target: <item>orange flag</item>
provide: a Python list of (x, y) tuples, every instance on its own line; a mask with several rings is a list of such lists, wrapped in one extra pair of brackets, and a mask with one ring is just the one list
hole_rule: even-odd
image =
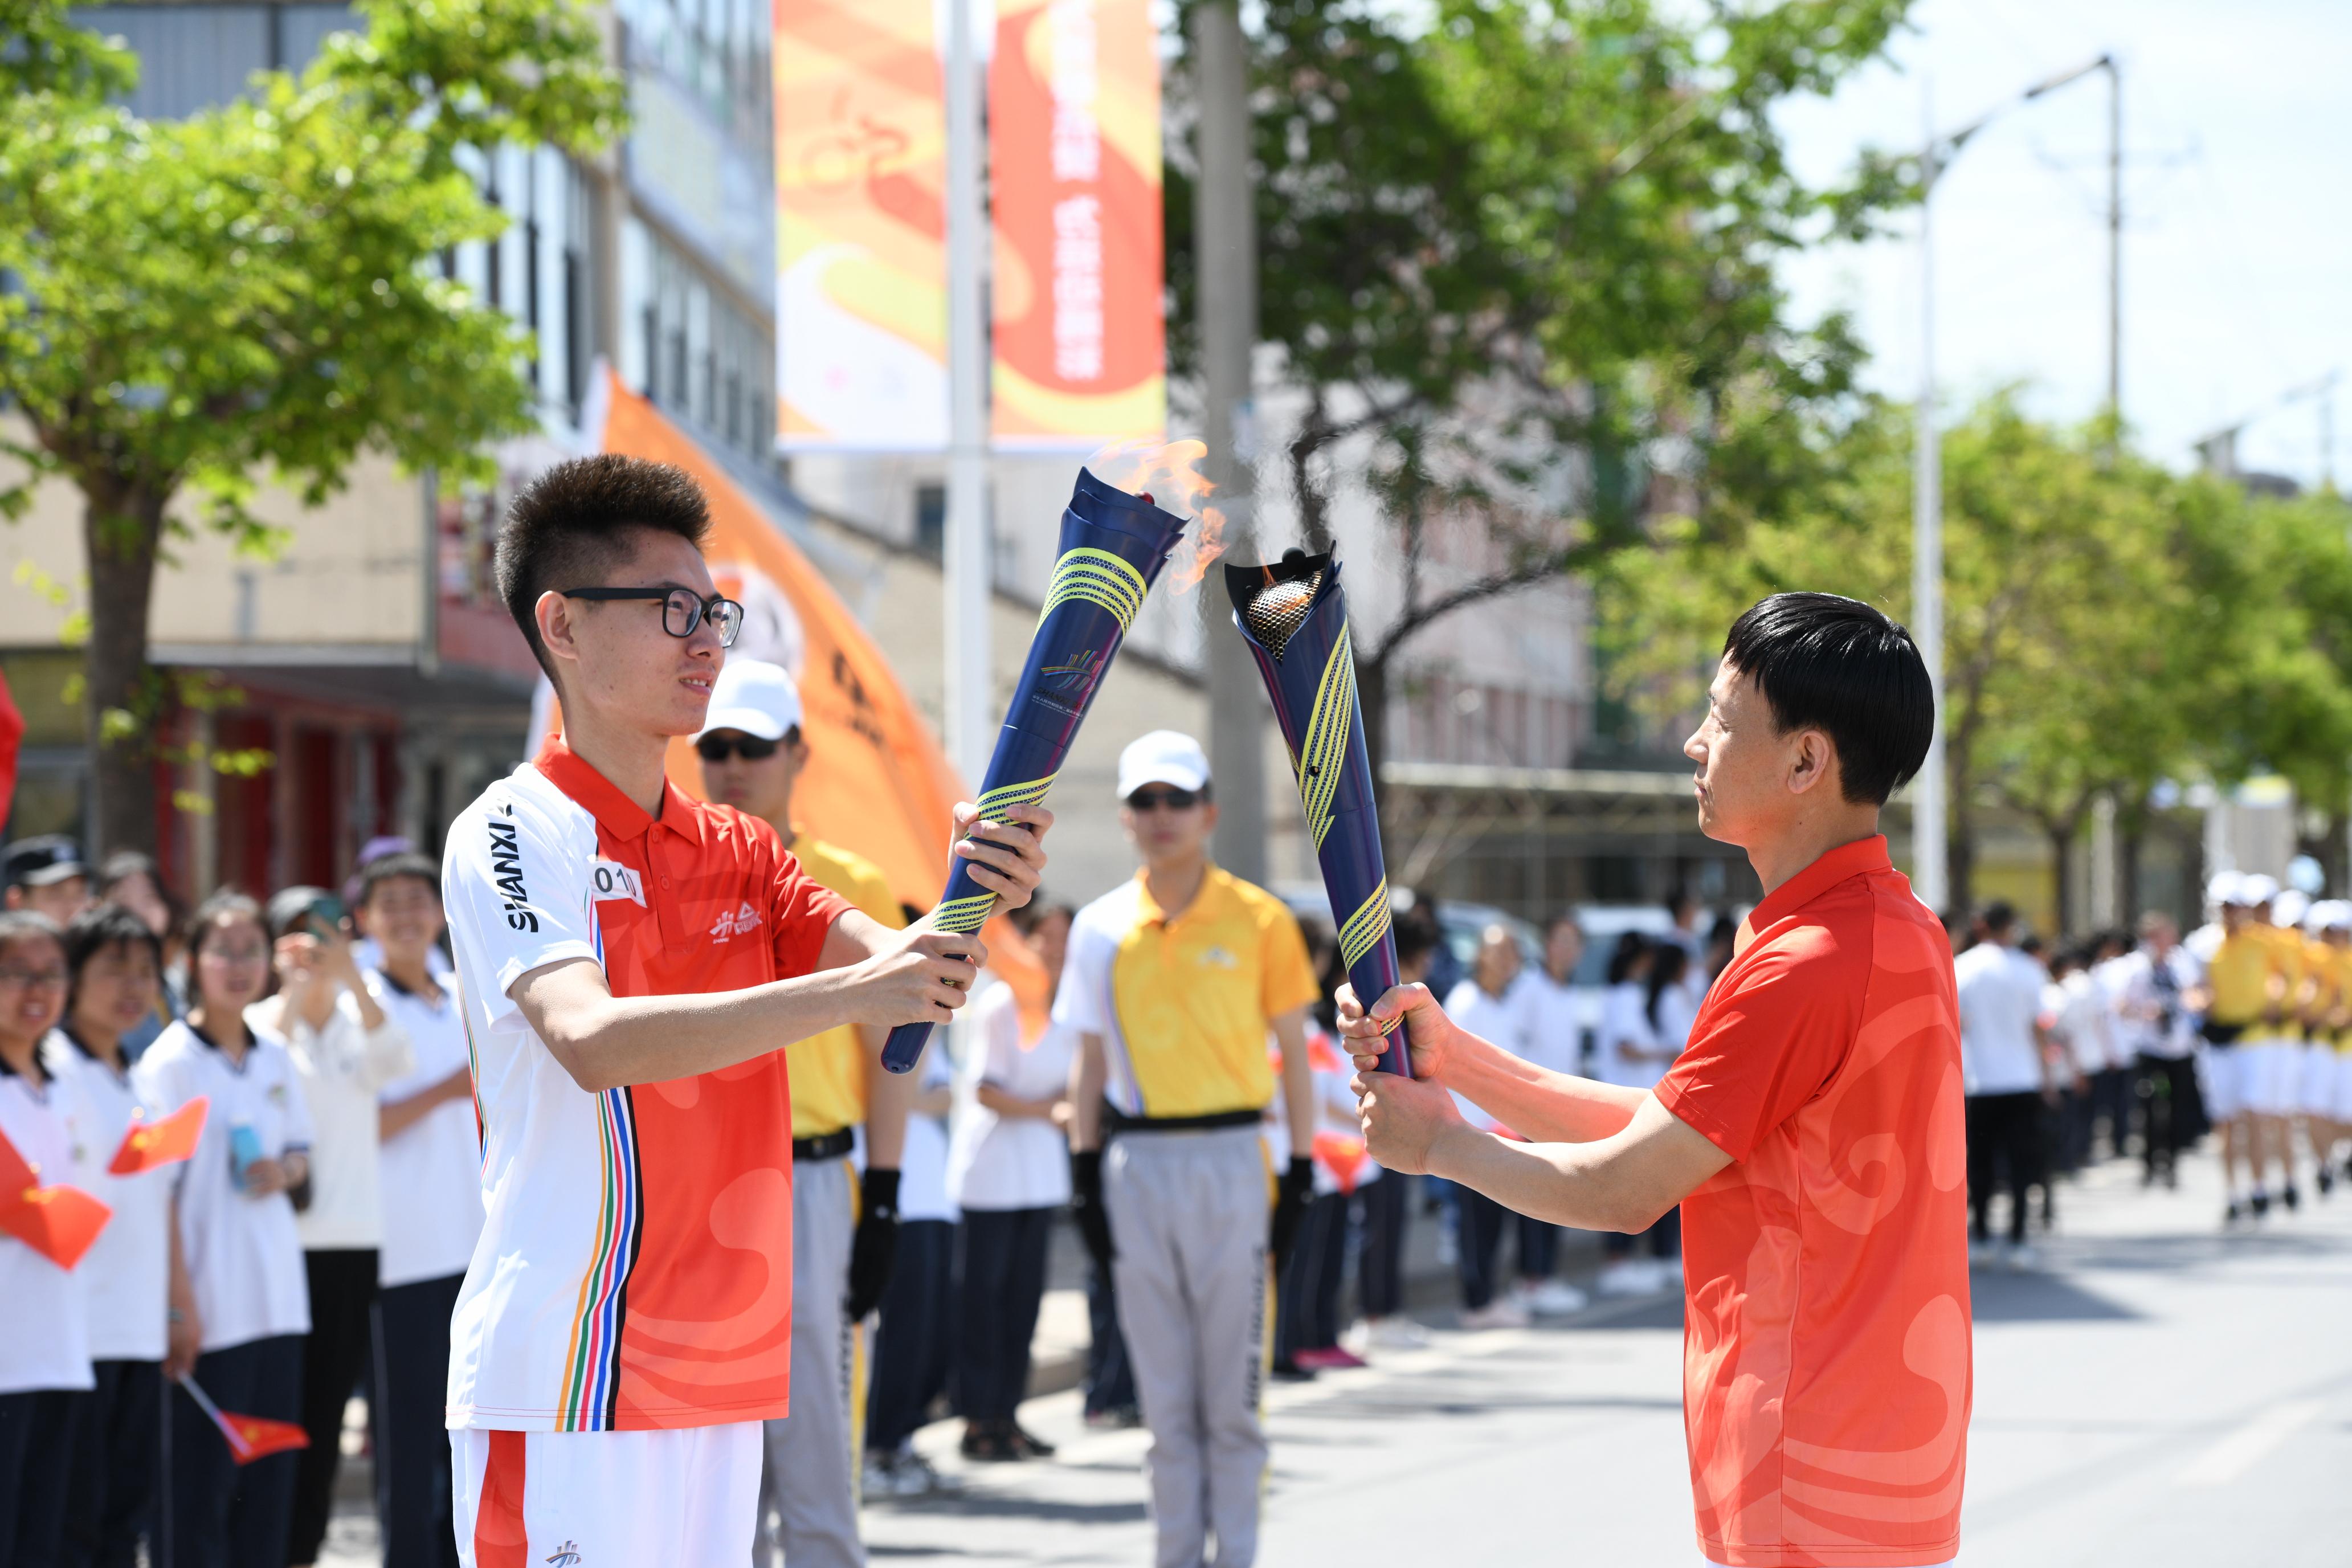
[(183, 1376), (179, 1382), (224, 1436), (237, 1464), (242, 1466), (278, 1453), (307, 1448), (310, 1443), (306, 1430), (296, 1423), (222, 1411), (192, 1377)]
[[(707, 496), (712, 526), (705, 552), (719, 591), (743, 604), (748, 614), (733, 654), (772, 660), (793, 672), (803, 703), (803, 730), (814, 756), (794, 791), (794, 806), (803, 830), (874, 861), (900, 901), (929, 910), (946, 886), (951, 806), (969, 795), (881, 649), (817, 569), (692, 438), (607, 370), (603, 385), (602, 450), (675, 465), (693, 476)], [(1013, 985), (1029, 1035), (1042, 1031), (1050, 997), (1043, 966), (1001, 915), (984, 931), (992, 969)], [(688, 739), (670, 745), (667, 763), (669, 780), (690, 797), (704, 798), (698, 765)]]
[(1364, 1140), (1335, 1131), (1325, 1130), (1315, 1132), (1312, 1142), (1312, 1155), (1332, 1173), (1343, 1193), (1353, 1194), (1358, 1176), (1369, 1155)]
[(111, 1174), (126, 1177), (191, 1158), (197, 1144), (208, 1113), (208, 1099), (199, 1096), (154, 1123), (134, 1121), (107, 1168)]
[(61, 1185), (39, 1186), (36, 1172), (4, 1134), (0, 1134), (0, 1231), (26, 1244), (66, 1270), (75, 1268), (111, 1216), (112, 1209), (80, 1189)]

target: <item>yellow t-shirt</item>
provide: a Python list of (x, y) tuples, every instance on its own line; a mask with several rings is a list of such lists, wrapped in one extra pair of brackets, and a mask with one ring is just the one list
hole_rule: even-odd
[(2305, 1031), (2298, 1011), (2305, 981), (2309, 973), (2306, 938), (2299, 929), (2271, 926), (2263, 929), (2272, 952), (2273, 972), (2282, 979), (2281, 1004), (2288, 1010), (2283, 1023), (2266, 1026), (2262, 1032), (2265, 1039), (2302, 1040)]
[(2213, 1022), (2227, 1026), (2250, 1026), (2258, 1022), (2269, 1005), (2268, 985), (2274, 968), (2273, 946), (2253, 927), (2225, 936), (2208, 963), (2207, 980), (2212, 994), (2210, 1016)]
[[(866, 1115), (866, 1048), (856, 1026), (843, 1026), (788, 1045), (786, 1054), (793, 1135), (796, 1139), (833, 1133), (862, 1122)], [(854, 853), (810, 837), (797, 833), (790, 849), (811, 879), (847, 900), (863, 913), (894, 930), (906, 924), (898, 902), (877, 867)]]
[(1170, 918), (1152, 899), (1141, 876), (1082, 910), (1074, 924), (1054, 1016), (1066, 1028), (1103, 1037), (1109, 1063), (1106, 1096), (1116, 1110), (1131, 1117), (1189, 1117), (1264, 1110), (1275, 1094), (1266, 1045), (1271, 1020), (1315, 1002), (1320, 991), (1297, 922), (1276, 897), (1213, 866), (1190, 906)]

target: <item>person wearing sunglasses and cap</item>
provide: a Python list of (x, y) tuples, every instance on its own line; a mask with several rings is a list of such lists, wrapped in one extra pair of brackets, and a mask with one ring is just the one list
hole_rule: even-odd
[[(1320, 989), (1298, 923), (1278, 899), (1213, 865), (1208, 843), (1217, 819), (1205, 753), (1192, 737), (1160, 730), (1130, 743), (1118, 761), (1119, 817), (1143, 864), (1135, 879), (1081, 910), (1072, 926), (1053, 1021), (1079, 1037), (1071, 1089), (1073, 1207), (1090, 1254), (1109, 1268), (1150, 1446), (1148, 1468), (1160, 1568), (1184, 1568), (1206, 1561), (1211, 1539), (1220, 1568), (1247, 1568), (1256, 1553), (1259, 1502), (1270, 1451), (1257, 1412), (1265, 1373), (1268, 1265), (1278, 1272), (1313, 1194), (1312, 1142), (1318, 1110), (1304, 1025)], [(1280, 1087), (1292, 1160), (1271, 1196), (1260, 1124), (1277, 1088), (1265, 1044), (1270, 1032), (1281, 1047)]]
[[(793, 1409), (792, 1094), (783, 1047), (841, 1026), (950, 1021), (987, 955), (983, 942), (929, 925), (894, 931), (810, 877), (766, 821), (687, 796), (666, 780), (668, 742), (701, 732), (742, 611), (716, 592), (701, 550), (710, 528), (706, 497), (683, 469), (611, 454), (555, 464), (517, 496), (499, 536), (494, 566), (501, 598), (557, 690), (562, 733), (460, 813), (447, 833), (443, 890), (473, 1062), (488, 1215), (452, 1318), (448, 1405), (458, 1557), (471, 1568), (520, 1562), (740, 1568), (754, 1552), (764, 1422)], [(969, 803), (951, 813), (952, 847), (983, 886), (1018, 908), (1037, 888), (1050, 813), (1021, 806), (982, 823)]]
[[(783, 1554), (792, 1563), (849, 1568), (864, 1561), (857, 1531), (851, 1387), (856, 1376), (856, 1328), (882, 1300), (895, 1260), (901, 1151), (920, 1074), (892, 1075), (880, 1068), (881, 1029), (845, 1026), (793, 1042), (785, 1049), (793, 1110), (793, 1407), (790, 1417), (767, 1423), (762, 1490), (774, 1500)], [(880, 869), (856, 853), (814, 838), (797, 827), (793, 810), (795, 785), (810, 761), (798, 689), (787, 670), (769, 661), (731, 658), (718, 679), (704, 727), (695, 740), (707, 795), (775, 827), (806, 874), (887, 928), (904, 924), (897, 900)], [(852, 1163), (858, 1127), (866, 1130), (862, 1179)]]

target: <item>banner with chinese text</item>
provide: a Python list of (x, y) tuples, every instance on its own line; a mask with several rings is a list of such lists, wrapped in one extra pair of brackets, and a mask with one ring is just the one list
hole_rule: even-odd
[(1166, 406), (1159, 67), (1148, 0), (1000, 0), (989, 93), (993, 225), (992, 437), (998, 449), (1088, 450), (1109, 440), (1163, 436)]

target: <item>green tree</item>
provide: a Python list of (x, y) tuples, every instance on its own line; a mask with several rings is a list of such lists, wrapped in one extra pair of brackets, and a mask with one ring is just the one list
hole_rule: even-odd
[[(1983, 404), (1945, 438), (1947, 645), (1943, 677), (1952, 895), (1957, 907), (1971, 904), (1982, 811), (1999, 801), (2034, 818), (2053, 846), (2062, 922), (2074, 920), (2063, 873), (2066, 853), (2095, 799), (2105, 794), (2142, 815), (2159, 779), (2193, 776), (2213, 766), (2215, 739), (2203, 726), (2217, 667), (2229, 665), (2258, 587), (2250, 577), (2216, 596), (2195, 571), (2186, 540), (2204, 517), (2230, 511), (2228, 498), (2201, 480), (2181, 481), (2129, 453), (2110, 459), (2103, 429), (2060, 431), (2027, 419), (2005, 394)], [(1663, 528), (1655, 548), (1626, 552), (1612, 563), (1601, 590), (1606, 643), (1647, 706), (1669, 712), (1693, 700), (1732, 617), (1770, 592), (1807, 589), (1849, 594), (1905, 620), (1910, 615), (1910, 415), (1882, 406), (1828, 455), (1837, 475), (1796, 510), (1714, 535), (1687, 517)]]
[[(1636, 0), (1442, 0), (1428, 9), (1352, 0), (1269, 0), (1253, 37), (1262, 337), (1277, 346), (1306, 405), (1282, 458), (1309, 542), (1328, 543), (1330, 499), (1342, 469), (1366, 476), (1391, 531), (1406, 598), (1388, 626), (1359, 628), (1360, 681), (1375, 766), (1385, 752), (1386, 697), (1398, 655), (1428, 626), (1524, 585), (1562, 576), (1634, 540), (1657, 492), (1672, 488), (1704, 525), (1773, 511), (1816, 480), (1822, 425), (1839, 420), (1859, 352), (1841, 319), (1795, 323), (1772, 272), (1779, 255), (1824, 237), (1856, 233), (1906, 192), (1888, 163), (1869, 160), (1848, 184), (1817, 190), (1793, 175), (1772, 119), (1782, 101), (1827, 90), (1881, 51), (1909, 0), (1811, 0), (1687, 10)], [(1192, 194), (1178, 142), (1166, 206), (1178, 363), (1189, 352)], [(1185, 72), (1180, 59), (1171, 91), (1182, 112)]]
[(505, 222), (457, 163), (460, 147), (543, 142), (583, 151), (609, 140), (623, 112), (620, 82), (604, 66), (600, 24), (579, 0), (359, 0), (365, 32), (335, 35), (305, 73), (258, 72), (244, 98), (177, 121), (142, 120), (110, 100), (136, 77), (128, 53), (75, 30), (56, 0), (8, 0), (0, 50), (13, 89), (0, 104), (0, 271), (15, 285), (0, 300), (0, 394), (16, 406), (4, 447), (30, 470), (3, 499), (19, 511), (40, 476), (63, 476), (81, 491), (90, 609), (85, 691), (95, 759), (97, 838), (109, 848), (153, 847), (153, 732), (169, 689), (146, 659), (153, 575), (173, 534), (209, 527), (267, 544), (247, 503), (259, 482), (284, 483), (313, 504), (336, 489), (362, 450), (385, 450), (405, 466), (478, 471), (483, 444), (534, 427), (527, 333), (445, 276), (440, 258), (455, 244), (494, 237)]

